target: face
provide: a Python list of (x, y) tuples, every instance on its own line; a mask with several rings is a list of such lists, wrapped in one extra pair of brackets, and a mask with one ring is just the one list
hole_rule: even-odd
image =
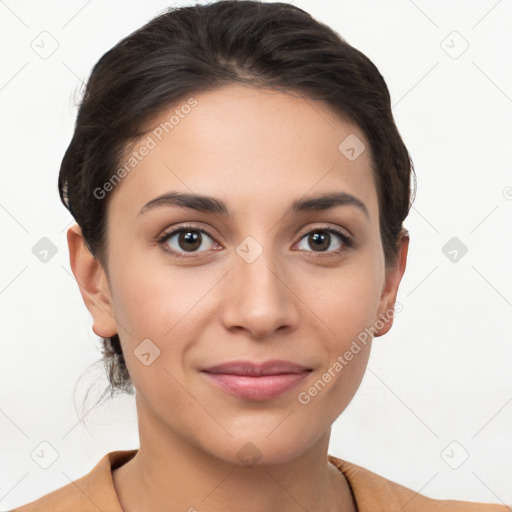
[[(132, 149), (145, 155), (114, 189), (108, 207), (108, 268), (100, 271), (102, 307), (86, 301), (94, 318), (94, 332), (104, 337), (118, 333), (136, 391), (139, 419), (211, 455), (239, 465), (251, 442), (268, 464), (289, 460), (310, 448), (330, 431), (330, 426), (351, 401), (364, 375), (371, 344), (371, 333), (383, 334), (392, 324), (378, 319), (392, 310), (405, 262), (402, 250), (402, 264), (386, 272), (379, 227), (378, 200), (368, 143), (359, 127), (337, 117), (324, 103), (265, 89), (231, 86), (195, 95), (195, 107), (181, 109), (179, 119), (167, 133), (161, 127), (180, 106), (164, 111)], [(214, 375), (203, 370), (234, 361), (260, 363), (274, 360), (288, 361), (298, 368), (283, 367), (281, 376), (233, 376), (225, 369)], [(355, 159), (338, 147), (349, 136), (358, 138), (367, 148)], [(165, 194), (175, 194), (167, 199), (153, 200)], [(208, 200), (193, 199), (193, 195), (208, 196)], [(330, 199), (313, 201), (326, 194)]]

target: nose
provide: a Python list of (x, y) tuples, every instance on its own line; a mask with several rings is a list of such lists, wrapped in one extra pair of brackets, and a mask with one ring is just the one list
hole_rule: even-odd
[(252, 338), (260, 340), (270, 338), (277, 330), (286, 331), (294, 330), (297, 326), (300, 318), (298, 307), (299, 299), (293, 292), (293, 285), (289, 276), (290, 272), (285, 270), (272, 255), (272, 251), (264, 250), (255, 261), (249, 262), (235, 253), (233, 268), (228, 274), (224, 284), (225, 290), (223, 303), (220, 312), (220, 318), (225, 328), (233, 332), (243, 330), (249, 332)]

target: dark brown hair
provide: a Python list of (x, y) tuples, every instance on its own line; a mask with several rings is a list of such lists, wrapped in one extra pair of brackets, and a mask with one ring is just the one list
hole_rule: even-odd
[[(58, 183), (61, 200), (81, 227), (88, 248), (106, 270), (106, 216), (108, 197), (98, 198), (94, 191), (103, 186), (116, 172), (130, 144), (145, 133), (144, 128), (155, 116), (193, 94), (235, 83), (295, 92), (309, 98), (326, 102), (335, 113), (355, 123), (364, 133), (369, 143), (378, 194), (381, 237), (387, 267), (396, 262), (404, 221), (412, 204), (411, 177), (415, 177), (412, 162), (393, 119), (388, 88), (376, 66), (362, 53), (347, 43), (339, 34), (298, 7), (285, 3), (265, 3), (249, 0), (225, 0), (214, 3), (169, 9), (122, 40), (100, 58), (89, 77), (80, 105), (72, 139), (62, 161)], [(103, 340), (103, 361), (107, 370), (111, 394), (117, 391), (133, 394), (134, 390), (124, 359), (118, 334)]]

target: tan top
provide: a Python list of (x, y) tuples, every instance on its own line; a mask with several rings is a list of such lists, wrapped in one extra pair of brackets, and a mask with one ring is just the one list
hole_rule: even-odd
[[(474, 503), (462, 501), (431, 499), (376, 474), (364, 468), (329, 455), (328, 460), (343, 473), (349, 484), (359, 512), (486, 512), (512, 512), (512, 508), (505, 505)], [(108, 452), (88, 474), (32, 502), (15, 509), (10, 512), (99, 512), (123, 512), (113, 484), (112, 470), (129, 461), (136, 454), (137, 449)]]

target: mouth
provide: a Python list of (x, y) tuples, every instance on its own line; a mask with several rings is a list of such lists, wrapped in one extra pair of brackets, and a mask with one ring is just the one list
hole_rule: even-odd
[(309, 375), (312, 369), (289, 361), (276, 360), (262, 363), (257, 363), (245, 361), (233, 361), (206, 368), (201, 371), (210, 384), (230, 394), (246, 400), (260, 401), (275, 398), (289, 392)]
[(227, 374), (243, 376), (250, 376), (255, 377), (277, 375), (302, 373), (305, 371), (311, 371), (311, 368), (292, 362), (284, 360), (271, 360), (264, 362), (240, 361), (232, 361), (205, 368), (202, 371), (213, 374)]

